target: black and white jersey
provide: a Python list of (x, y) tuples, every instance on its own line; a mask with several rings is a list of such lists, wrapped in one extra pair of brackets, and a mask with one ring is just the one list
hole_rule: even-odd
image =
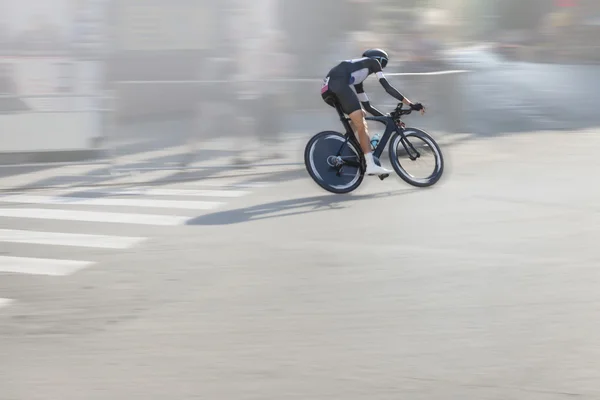
[(369, 100), (363, 88), (362, 84), (371, 74), (376, 74), (377, 78), (380, 79), (385, 78), (380, 64), (377, 60), (366, 57), (355, 59), (342, 61), (342, 62), (330, 70), (326, 78), (327, 81), (332, 80), (341, 80), (353, 89), (361, 102), (365, 102)]
[(360, 109), (360, 101), (372, 115), (383, 115), (380, 111), (371, 106), (363, 87), (363, 83), (370, 75), (375, 74), (379, 82), (389, 95), (400, 101), (404, 101), (404, 96), (393, 87), (387, 80), (382, 71), (381, 64), (376, 59), (365, 57), (347, 60), (341, 62), (330, 70), (323, 82), (321, 86), (321, 95), (326, 102), (330, 101), (331, 95), (334, 95), (341, 104), (346, 113), (350, 113)]
[(331, 70), (327, 76), (333, 79), (346, 78), (348, 85), (356, 85), (360, 84), (370, 76), (370, 75), (375, 73), (379, 79), (384, 77), (381, 66), (377, 60), (365, 57), (356, 59), (348, 60), (343, 61)]

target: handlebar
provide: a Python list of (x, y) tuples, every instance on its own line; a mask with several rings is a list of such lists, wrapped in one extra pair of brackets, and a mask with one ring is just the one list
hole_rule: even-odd
[(411, 114), (413, 110), (411, 108), (403, 110), (402, 108), (404, 103), (400, 102), (396, 107), (390, 114), (391, 117), (395, 120), (399, 119), (402, 115), (407, 115)]
[[(414, 110), (410, 109), (412, 108), (402, 110), (403, 104), (401, 101), (392, 112), (384, 116), (381, 117), (384, 117), (391, 118), (398, 123), (400, 122), (400, 117), (403, 115), (407, 115), (411, 114)], [(351, 121), (350, 118), (345, 117), (347, 118), (342, 118), (342, 120)]]

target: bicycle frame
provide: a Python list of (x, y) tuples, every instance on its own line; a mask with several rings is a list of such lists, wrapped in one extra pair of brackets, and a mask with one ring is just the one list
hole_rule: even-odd
[[(386, 127), (385, 131), (373, 153), (374, 157), (379, 159), (383, 152), (392, 134), (396, 132), (402, 137), (402, 143), (410, 158), (414, 160), (420, 156), (418, 152), (406, 138), (404, 134), (404, 130), (393, 118), (385, 116), (369, 116), (364, 118), (368, 121), (375, 121), (384, 124)], [(350, 118), (346, 117), (338, 103), (336, 101), (335, 108), (346, 131), (346, 140), (339, 150), (336, 156), (339, 157), (343, 148), (347, 145), (348, 140), (360, 150), (361, 148), (359, 141), (356, 137), (350, 125)], [(356, 162), (344, 160), (346, 164), (362, 168), (362, 165), (358, 165)], [(408, 143), (410, 147), (417, 155), (413, 156), (405, 144)], [(362, 151), (359, 151), (360, 157), (360, 163), (363, 164), (364, 156)]]
[(375, 121), (384, 124), (386, 128), (383, 135), (380, 139), (378, 144), (373, 153), (374, 157), (380, 158), (388, 142), (391, 137), (392, 133), (397, 132), (404, 137), (402, 130), (398, 127), (396, 123), (392, 118), (388, 117), (380, 117), (372, 116), (364, 118), (368, 121)]

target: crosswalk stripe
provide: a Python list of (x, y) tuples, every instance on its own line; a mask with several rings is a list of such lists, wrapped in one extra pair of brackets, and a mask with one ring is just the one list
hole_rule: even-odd
[(178, 172), (170, 169), (156, 169), (158, 170), (142, 171), (130, 170), (124, 171), (120, 171), (124, 174), (120, 177), (115, 177), (109, 181), (113, 185), (129, 185), (127, 184), (138, 185), (143, 184), (146, 182), (156, 182), (165, 180), (174, 175), (174, 174)]
[(11, 273), (39, 275), (56, 276), (63, 276), (72, 274), (84, 268), (88, 267), (95, 263), (87, 261), (63, 260), (32, 258), (20, 257), (0, 256), (0, 272)]
[(48, 245), (83, 247), (114, 249), (124, 249), (132, 247), (142, 242), (146, 238), (136, 237), (126, 237), (84, 234), (77, 234), (20, 230), (0, 229), (0, 242), (21, 243)]
[(235, 198), (244, 196), (250, 193), (248, 191), (232, 190), (212, 190), (190, 189), (179, 189), (155, 188), (135, 187), (137, 188), (108, 190), (104, 189), (87, 191), (86, 193), (94, 193), (110, 195), (137, 195), (160, 196), (178, 196), (201, 197), (212, 197)]
[(153, 159), (154, 158), (173, 156), (176, 156), (189, 153), (190, 149), (188, 145), (180, 145), (180, 146), (165, 148), (164, 149), (152, 150), (140, 153), (133, 154), (121, 156), (117, 161), (117, 164), (123, 164), (127, 163), (140, 162)]
[(90, 198), (80, 197), (45, 196), (25, 195), (11, 195), (13, 196), (0, 197), (0, 202), (16, 203), (35, 204), (66, 205), (106, 206), (146, 207), (153, 208), (185, 209), (196, 210), (211, 210), (223, 204), (219, 202), (191, 201), (169, 200), (139, 199)]
[(227, 187), (244, 189), (242, 188), (262, 188), (270, 186), (270, 184), (266, 182), (251, 182), (245, 183), (238, 181), (229, 181), (232, 183), (227, 183), (227, 181), (217, 180), (206, 180), (204, 181), (200, 181), (184, 182), (181, 184), (185, 186), (202, 187), (219, 187), (223, 188)]
[(10, 299), (0, 298), (0, 308), (5, 307), (11, 304), (12, 302), (12, 300)]
[(166, 226), (176, 226), (185, 224), (191, 217), (164, 215), (142, 214), (100, 212), (69, 210), (47, 209), (21, 208), (0, 208), (0, 217), (39, 219), (80, 221), (91, 222), (114, 223), (147, 225)]

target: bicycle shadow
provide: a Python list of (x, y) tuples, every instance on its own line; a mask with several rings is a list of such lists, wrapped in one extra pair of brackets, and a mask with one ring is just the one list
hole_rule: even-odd
[(275, 218), (287, 217), (326, 211), (344, 209), (344, 204), (347, 203), (385, 197), (391, 197), (407, 195), (421, 190), (414, 187), (414, 189), (402, 189), (380, 193), (364, 195), (325, 195), (286, 200), (263, 204), (250, 207), (224, 211), (208, 214), (191, 219), (187, 221), (186, 225), (197, 226), (207, 226), (230, 225)]

